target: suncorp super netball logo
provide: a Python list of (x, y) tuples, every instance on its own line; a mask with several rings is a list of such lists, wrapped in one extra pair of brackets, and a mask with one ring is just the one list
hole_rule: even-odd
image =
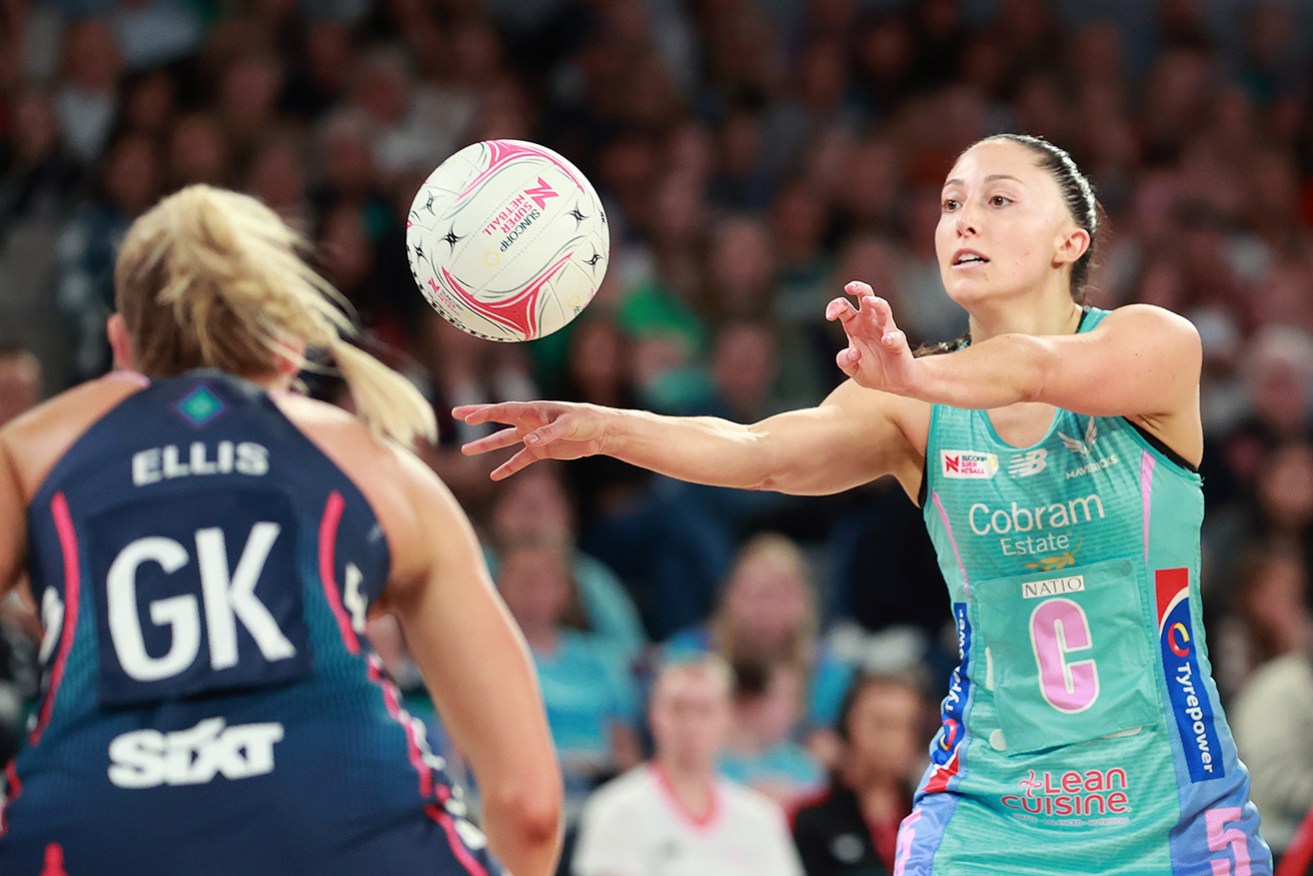
[(1169, 694), (1191, 779), (1195, 782), (1224, 777), (1225, 773), (1210, 699), (1204, 687), (1194, 645), (1189, 600), (1189, 570), (1184, 568), (1155, 570), (1155, 586), (1161, 651)]

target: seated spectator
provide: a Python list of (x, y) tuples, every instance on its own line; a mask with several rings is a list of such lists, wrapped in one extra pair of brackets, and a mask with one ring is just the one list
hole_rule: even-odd
[[(498, 493), (491, 512), (490, 531), (492, 544), (511, 544), (527, 540), (546, 541), (559, 545), (569, 556), (571, 577), (575, 584), (583, 622), (588, 632), (613, 647), (626, 662), (637, 659), (647, 642), (637, 611), (622, 582), (604, 563), (576, 548), (573, 510), (558, 468), (548, 463), (540, 463), (503, 484)], [(495, 552), (489, 552), (488, 562), (495, 575), (498, 559)]]
[(1252, 799), (1263, 815), (1263, 836), (1278, 857), (1289, 847), (1298, 825), (1313, 802), (1313, 700), (1308, 696), (1313, 687), (1313, 618), (1307, 606), (1308, 575), (1298, 556), (1288, 551), (1270, 556), (1241, 604), (1252, 623), (1262, 623), (1261, 653), (1272, 656), (1249, 676), (1229, 709), (1235, 741), (1250, 772)]
[(578, 611), (568, 561), (559, 544), (529, 541), (503, 547), (496, 578), (501, 595), (529, 645), (538, 674), (548, 720), (565, 780), (567, 803), (580, 803), (598, 781), (636, 764), (640, 758), (634, 685), (622, 661), (592, 636), (566, 625)]
[(1313, 876), (1313, 809), (1310, 810), (1298, 830), (1286, 854), (1278, 862), (1275, 876)]
[(852, 670), (827, 651), (818, 637), (818, 614), (809, 565), (798, 545), (781, 535), (769, 533), (753, 537), (740, 551), (723, 590), (719, 605), (708, 623), (683, 630), (666, 641), (663, 651), (670, 660), (701, 651), (714, 651), (731, 663), (788, 659), (807, 669), (807, 695), (805, 716), (809, 731), (821, 731), (833, 725)]
[(794, 741), (791, 734), (802, 718), (804, 675), (801, 667), (783, 660), (767, 663), (746, 663), (735, 666), (734, 719), (726, 750), (718, 763), (721, 774), (765, 794), (786, 807), (805, 795), (818, 791), (824, 785), (824, 773), (820, 763), (808, 750)]
[(842, 742), (840, 761), (831, 777), (829, 788), (820, 796), (801, 805), (792, 815), (793, 834), (808, 876), (886, 876), (894, 871), (896, 842), (899, 823), (911, 810), (913, 787), (924, 760), (923, 741), (932, 713), (920, 689), (902, 677), (866, 675), (856, 678), (847, 692), (836, 729)]
[(781, 810), (770, 799), (717, 775), (715, 765), (730, 730), (732, 671), (717, 657), (708, 656), (663, 666), (655, 683), (649, 713), (655, 744), (654, 761), (634, 769), (598, 790), (588, 802), (582, 815), (572, 871), (576, 876), (655, 876), (666, 873), (705, 874), (717, 876), (802, 876)]

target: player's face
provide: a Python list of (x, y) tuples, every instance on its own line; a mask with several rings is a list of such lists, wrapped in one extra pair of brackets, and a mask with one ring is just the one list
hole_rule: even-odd
[(950, 172), (941, 194), (941, 214), (934, 238), (943, 284), (952, 299), (967, 308), (982, 300), (1021, 294), (1042, 286), (1067, 264), (1061, 248), (1076, 227), (1055, 178), (1037, 165), (1036, 154), (1021, 144), (1005, 140), (980, 143), (963, 154)]
[(724, 745), (732, 719), (729, 691), (725, 689), (723, 682), (708, 674), (688, 672), (674, 674), (659, 684), (653, 695), (650, 718), (658, 756), (691, 765), (710, 765)]

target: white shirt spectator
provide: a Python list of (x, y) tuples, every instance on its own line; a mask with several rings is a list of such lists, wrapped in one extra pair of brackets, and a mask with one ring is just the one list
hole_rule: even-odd
[(635, 768), (599, 789), (584, 807), (572, 869), (576, 876), (803, 876), (783, 812), (766, 796), (724, 779), (716, 779), (713, 805), (708, 815), (699, 819), (682, 806), (659, 765), (649, 764)]

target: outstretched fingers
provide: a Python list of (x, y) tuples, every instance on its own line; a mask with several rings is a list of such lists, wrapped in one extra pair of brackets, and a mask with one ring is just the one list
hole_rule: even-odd
[(520, 425), (526, 417), (534, 416), (534, 405), (526, 402), (502, 402), (504, 403), (459, 405), (452, 409), (453, 417), (471, 425), (493, 422)]
[(472, 456), (504, 449), (520, 443), (524, 437), (522, 430), (516, 427), (511, 427), (499, 431), (493, 434), (468, 442), (461, 447), (461, 451), (464, 455)]
[(495, 481), (503, 480), (526, 468), (530, 465), (545, 457), (532, 447), (524, 447), (505, 462), (494, 469), (490, 474), (491, 479)]

